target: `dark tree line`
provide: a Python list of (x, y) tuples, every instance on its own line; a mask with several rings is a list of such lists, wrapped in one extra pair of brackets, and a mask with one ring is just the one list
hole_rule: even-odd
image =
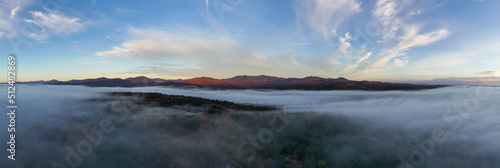
[(126, 92), (112, 92), (108, 95), (117, 96), (138, 97), (143, 98), (143, 102), (139, 104), (167, 107), (186, 105), (202, 107), (206, 107), (208, 113), (219, 113), (226, 109), (240, 110), (245, 111), (267, 111), (278, 110), (279, 108), (275, 106), (266, 105), (248, 104), (243, 104), (231, 102), (223, 100), (215, 100), (197, 97), (190, 96), (176, 95), (169, 95), (158, 93), (148, 93)]

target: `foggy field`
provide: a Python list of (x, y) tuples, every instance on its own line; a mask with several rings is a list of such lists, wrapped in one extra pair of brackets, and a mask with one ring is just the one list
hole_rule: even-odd
[[(498, 87), (451, 87), (419, 91), (274, 91), (228, 90), (223, 91), (187, 90), (159, 87), (127, 88), (94, 88), (77, 86), (20, 85), (16, 98), (19, 107), (16, 118), (16, 162), (8, 162), (6, 157), (0, 160), (2, 167), (203, 167), (284, 167), (288, 168), (311, 167), (355, 168), (424, 167), (490, 168), (499, 165), (500, 135), (500, 96)], [(238, 103), (248, 103), (283, 107), (281, 110), (261, 112), (241, 111), (229, 109), (219, 114), (207, 114), (204, 107), (185, 105), (166, 107), (141, 105), (138, 98), (111, 98), (108, 92), (155, 92), (172, 95), (192, 96)], [(7, 142), (7, 132), (3, 131), (1, 137), (3, 142)], [(8, 121), (7, 115), (1, 115), (1, 121)], [(7, 107), (7, 100), (3, 100), (3, 105)], [(90, 101), (100, 99), (107, 101)]]

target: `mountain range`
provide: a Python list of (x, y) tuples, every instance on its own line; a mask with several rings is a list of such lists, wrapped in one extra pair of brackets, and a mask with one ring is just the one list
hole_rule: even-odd
[(92, 87), (134, 87), (157, 86), (183, 87), (194, 88), (219, 89), (262, 89), (285, 90), (413, 90), (430, 89), (444, 87), (444, 85), (421, 85), (402, 83), (392, 83), (373, 81), (358, 81), (350, 80), (341, 77), (337, 78), (324, 78), (311, 76), (303, 78), (284, 78), (264, 75), (256, 76), (248, 76), (244, 75), (225, 79), (218, 79), (207, 77), (200, 77), (189, 79), (185, 79), (169, 80), (157, 78), (150, 78), (142, 76), (124, 79), (118, 78), (104, 78), (104, 77), (93, 79), (74, 80), (64, 81), (53, 80), (47, 81), (19, 82), (19, 83), (36, 84), (61, 85), (82, 85)]

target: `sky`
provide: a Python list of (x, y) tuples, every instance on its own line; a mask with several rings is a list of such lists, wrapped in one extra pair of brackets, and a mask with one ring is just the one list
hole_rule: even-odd
[[(238, 75), (267, 75), (285, 77), (301, 77), (312, 76), (366, 80), (398, 81), (407, 80), (428, 80), (438, 78), (470, 78), (500, 75), (500, 22), (499, 1), (489, 0), (370, 0), (216, 0), (194, 0), (142, 1), (132, 0), (114, 1), (92, 0), (47, 0), (43, 1), (29, 0), (3, 0), (0, 4), (0, 50), (4, 55), (15, 54), (17, 58), (17, 81), (63, 80), (105, 77), (112, 78), (123, 78), (139, 76), (169, 79), (181, 79), (205, 76), (217, 78), (227, 78)], [(6, 62), (0, 68), (7, 68)]]

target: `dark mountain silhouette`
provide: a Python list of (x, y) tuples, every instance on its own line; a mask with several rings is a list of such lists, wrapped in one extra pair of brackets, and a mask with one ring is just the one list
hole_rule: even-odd
[(218, 79), (207, 77), (203, 77), (181, 80), (168, 80), (156, 78), (153, 79), (142, 76), (131, 78), (122, 79), (118, 78), (103, 78), (63, 81), (59, 81), (55, 80), (47, 81), (21, 82), (21, 83), (36, 84), (63, 85), (81, 85), (93, 87), (132, 87), (155, 86), (186, 87), (191, 88), (222, 89), (263, 89), (286, 90), (381, 90), (413, 90), (430, 89), (444, 87), (444, 85), (423, 85), (396, 83), (392, 83), (373, 81), (354, 81), (343, 78), (324, 78), (312, 76), (303, 78), (282, 78), (278, 77), (261, 75), (259, 76), (248, 76), (244, 75), (225, 79)]

